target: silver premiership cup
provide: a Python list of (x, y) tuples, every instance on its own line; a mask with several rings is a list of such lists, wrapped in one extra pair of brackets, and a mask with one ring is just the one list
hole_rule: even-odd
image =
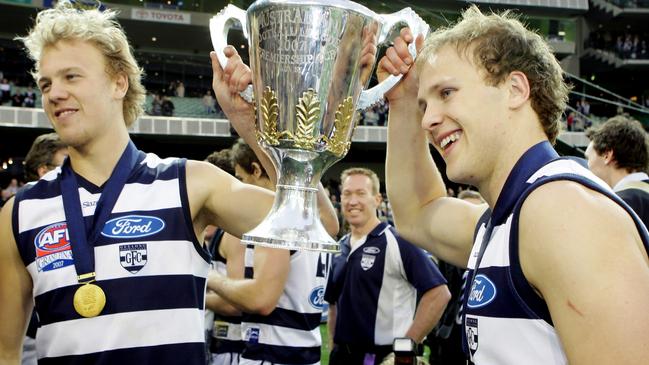
[[(300, 249), (339, 252), (339, 246), (328, 234), (320, 222), (317, 206), (317, 185), (325, 170), (347, 154), (357, 118), (357, 110), (365, 109), (382, 99), (384, 94), (398, 82), (401, 76), (392, 76), (366, 91), (377, 58), (376, 49), (379, 44), (391, 41), (388, 36), (397, 33), (402, 26), (409, 26), (414, 35), (428, 33), (428, 25), (408, 7), (394, 14), (380, 15), (354, 2), (342, 0), (259, 0), (252, 4), (246, 12), (230, 4), (210, 20), (211, 39), (222, 66), (228, 61), (223, 53), (230, 28), (235, 22), (239, 22), (249, 43), (250, 66), (253, 74), (252, 86), (242, 93), (244, 99), (255, 102), (257, 140), (271, 158), (278, 173), (275, 201), (271, 211), (262, 223), (242, 237), (242, 243), (289, 249)], [(411, 55), (415, 56), (414, 42), (410, 48)]]

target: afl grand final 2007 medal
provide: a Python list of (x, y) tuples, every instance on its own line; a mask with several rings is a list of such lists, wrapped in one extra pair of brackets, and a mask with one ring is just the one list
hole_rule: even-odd
[(83, 317), (95, 317), (99, 315), (103, 309), (106, 303), (106, 297), (104, 291), (97, 285), (91, 283), (87, 283), (81, 285), (76, 291), (73, 298), (74, 309)]

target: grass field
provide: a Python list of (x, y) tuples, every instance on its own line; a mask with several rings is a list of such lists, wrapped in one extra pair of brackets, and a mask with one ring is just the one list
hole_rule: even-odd
[(322, 338), (321, 355), (321, 365), (328, 365), (329, 363), (329, 356), (330, 350), (328, 346), (328, 332), (326, 324), (322, 324), (320, 327), (321, 334)]

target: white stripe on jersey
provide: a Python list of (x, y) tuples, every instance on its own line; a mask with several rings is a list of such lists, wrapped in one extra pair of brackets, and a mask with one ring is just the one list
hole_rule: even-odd
[(159, 165), (168, 165), (174, 163), (174, 161), (178, 160), (179, 159), (175, 157), (161, 158), (155, 154), (151, 153), (147, 153), (145, 159), (139, 164), (145, 164), (150, 168), (154, 169), (155, 168)]
[[(506, 267), (510, 265), (509, 250), (509, 244), (511, 224), (513, 217), (510, 215), (505, 223), (493, 228), (491, 239), (489, 242), (489, 249), (485, 251), (481, 264), (481, 267)], [(469, 269), (474, 269), (486, 228), (484, 224), (479, 230), (475, 241), (477, 243), (473, 246), (472, 253), (469, 259), (468, 266)]]
[(218, 354), (212, 353), (210, 365), (240, 365), (240, 353), (222, 353)]
[[(242, 341), (243, 337), (241, 327), (241, 325), (228, 322), (221, 321), (217, 319), (212, 322), (213, 328), (212, 337), (220, 339), (228, 340), (233, 341)], [(217, 329), (223, 329), (227, 327), (227, 332), (225, 336), (222, 336), (220, 331)]]
[[(554, 328), (542, 320), (483, 317), (479, 316), (478, 334), (480, 334), (480, 328), (489, 328), (489, 333), (499, 334), (495, 336), (479, 336), (479, 349), (472, 360), (477, 364), (492, 364), (494, 359), (498, 359), (500, 364), (521, 364), (521, 359), (525, 359), (523, 364), (530, 365), (567, 364), (567, 360), (563, 351), (556, 351), (563, 348), (555, 333)], [(503, 350), (503, 344), (506, 344), (507, 350)], [(495, 355), (489, 351), (496, 351)], [(535, 330), (530, 330), (531, 326)]]
[[(34, 228), (65, 221), (65, 214), (63, 209), (59, 209), (62, 207), (62, 198), (60, 195), (55, 197), (46, 199), (34, 199), (21, 201), (18, 207), (18, 226), (19, 234)], [(39, 214), (34, 214), (34, 212), (39, 212)]]
[[(61, 172), (61, 168), (62, 167), (58, 166), (54, 169), (49, 171), (45, 174), (39, 179), (40, 180), (52, 181), (56, 179)], [(38, 180), (37, 180), (32, 183), (36, 183)], [(32, 184), (31, 183), (27, 183), (30, 184)]]
[(374, 332), (374, 341), (376, 345), (391, 345), (395, 337), (403, 337), (412, 323), (416, 306), (416, 290), (408, 281), (399, 248), (396, 238), (389, 229), (385, 229), (384, 233), (386, 241), (385, 265), (380, 293), (379, 294)]
[(149, 211), (180, 207), (181, 205), (181, 195), (179, 191), (179, 183), (177, 179), (171, 180), (156, 180), (150, 184), (133, 183), (125, 185), (120, 195), (129, 198), (119, 199), (113, 209), (113, 213), (129, 212), (142, 209), (145, 205)]
[(612, 192), (612, 188), (601, 179), (595, 175), (589, 170), (572, 160), (563, 159), (561, 160), (557, 160), (542, 167), (527, 180), (527, 183), (532, 183), (542, 177), (569, 173), (579, 175), (595, 182), (606, 190)]
[[(308, 292), (314, 289), (313, 285), (320, 285), (325, 286), (325, 277), (317, 278), (316, 273), (319, 258), (321, 253), (316, 251), (297, 251), (290, 257), (291, 265), (291, 271), (294, 268), (299, 268), (299, 274), (293, 273), (289, 274), (282, 294), (278, 301), (277, 307), (307, 314), (312, 313), (321, 313), (322, 310), (314, 307), (309, 303)], [(305, 280), (305, 278), (315, 278), (312, 280)], [(297, 261), (305, 262), (305, 264), (301, 264)]]
[[(155, 310), (114, 314), (54, 323), (40, 327), (37, 334), (39, 338), (37, 349), (39, 358), (86, 354), (118, 349), (161, 345), (179, 343), (201, 343), (205, 341), (203, 331), (203, 311), (196, 309), (172, 309), (168, 310)], [(81, 336), (70, 336), (69, 333), (84, 334)]]
[[(170, 180), (156, 180), (150, 184), (131, 183), (125, 185), (112, 211), (114, 213), (128, 212), (142, 210), (144, 206), (149, 211), (180, 207), (181, 205), (178, 179)], [(49, 199), (30, 199), (21, 201), (19, 208), (19, 233), (50, 224), (65, 221), (64, 209), (59, 209), (62, 205), (62, 196), (57, 196)], [(94, 215), (96, 204), (101, 194), (92, 194), (82, 187), (78, 189), (84, 217)], [(39, 215), (32, 214), (35, 210), (43, 213)]]
[[(120, 265), (120, 255), (119, 246), (127, 244), (147, 244), (147, 261), (137, 274), (138, 277), (145, 276), (174, 275), (192, 275), (196, 277), (206, 277), (204, 260), (189, 241), (146, 241), (140, 242), (124, 243), (95, 247), (95, 269), (98, 281), (133, 277), (135, 275)], [(38, 272), (36, 266), (37, 260), (26, 267), (32, 278), (38, 277), (34, 284), (34, 297), (54, 289), (77, 284), (78, 282), (74, 265), (55, 270)], [(168, 259), (173, 256), (173, 260)]]
[(259, 343), (269, 345), (291, 347), (321, 347), (320, 335), (321, 336), (319, 326), (310, 331), (299, 330), (291, 328), (257, 323), (242, 323), (241, 330), (244, 335), (247, 333), (248, 328), (259, 328)]

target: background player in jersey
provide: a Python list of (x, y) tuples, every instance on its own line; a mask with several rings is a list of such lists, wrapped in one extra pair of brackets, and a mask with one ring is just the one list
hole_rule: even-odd
[[(415, 41), (420, 53), (416, 68), (406, 46), (415, 40), (409, 30), (404, 30), (379, 63), (378, 74), (380, 81), (388, 75), (408, 72), (399, 85), (386, 94), (390, 104), (386, 173), (387, 189), (397, 228), (404, 237), (451, 264), (469, 267), (472, 285), (465, 308), (465, 332), (476, 335), (465, 341), (475, 364), (638, 364), (649, 358), (645, 333), (649, 320), (644, 314), (649, 304), (649, 260), (647, 256), (647, 233), (642, 223), (634, 219), (608, 187), (574, 161), (560, 159), (551, 146), (557, 136), (568, 93), (560, 67), (544, 40), (508, 15), (483, 15), (474, 5), (464, 12), (455, 26), (435, 30), (424, 43), (421, 38)], [(488, 210), (446, 196), (444, 184), (429, 151), (428, 140), (443, 157), (450, 181), (476, 186), (488, 204)], [(474, 246), (473, 233), (478, 226), (478, 232)]]
[(433, 262), (423, 251), (401, 238), (390, 225), (379, 220), (377, 211), (382, 199), (379, 190), (379, 178), (373, 171), (365, 168), (350, 168), (341, 173), (341, 204), (342, 212), (352, 231), (341, 239), (342, 253), (334, 258), (325, 293), (325, 300), (330, 304), (328, 321), (329, 335), (333, 342), (330, 365), (379, 364), (391, 352), (394, 339), (398, 337), (409, 337), (418, 345), (437, 323), (450, 297), (445, 280)]
[[(206, 342), (210, 365), (238, 365), (244, 346), (241, 331), (241, 312), (208, 288), (206, 296), (206, 327), (207, 331)], [(235, 279), (242, 279), (244, 275), (244, 257), (245, 247), (241, 243), (239, 239), (225, 232), (221, 228), (210, 226), (211, 232), (208, 243), (208, 248), (212, 261), (212, 268), (222, 274)], [(233, 165), (231, 149), (224, 149), (209, 155), (206, 160), (234, 177), (235, 173)]]
[[(17, 365), (28, 316), (35, 301), (40, 323), (37, 341), (39, 362), (72, 362), (102, 364), (140, 364), (146, 362), (161, 364), (204, 364), (204, 289), (209, 259), (198, 238), (208, 223), (213, 223), (238, 236), (260, 222), (272, 204), (272, 193), (241, 182), (206, 162), (165, 159), (138, 151), (129, 139), (127, 128), (141, 115), (145, 93), (141, 83), (141, 71), (134, 59), (127, 40), (112, 11), (79, 10), (66, 1), (59, 1), (55, 8), (40, 12), (33, 29), (22, 40), (35, 64), (34, 74), (42, 93), (44, 110), (62, 141), (68, 145), (69, 157), (61, 171), (24, 190), (4, 207), (0, 215), (0, 309), (0, 358), (5, 363)], [(323, 205), (324, 215), (331, 214), (323, 223), (333, 233), (337, 232), (336, 216)], [(236, 122), (238, 118), (251, 119), (247, 114), (229, 114), (229, 119)], [(79, 290), (83, 293), (75, 307), (73, 297)], [(84, 301), (89, 293), (96, 301)], [(223, 85), (216, 79), (215, 88)], [(85, 233), (85, 224), (92, 234)]]
[(645, 224), (649, 225), (649, 178), (647, 171), (649, 160), (649, 140), (646, 132), (641, 123), (623, 116), (617, 116), (608, 120), (600, 126), (586, 131), (587, 137), (591, 140), (585, 153), (589, 167), (593, 173), (602, 179), (638, 214)]

